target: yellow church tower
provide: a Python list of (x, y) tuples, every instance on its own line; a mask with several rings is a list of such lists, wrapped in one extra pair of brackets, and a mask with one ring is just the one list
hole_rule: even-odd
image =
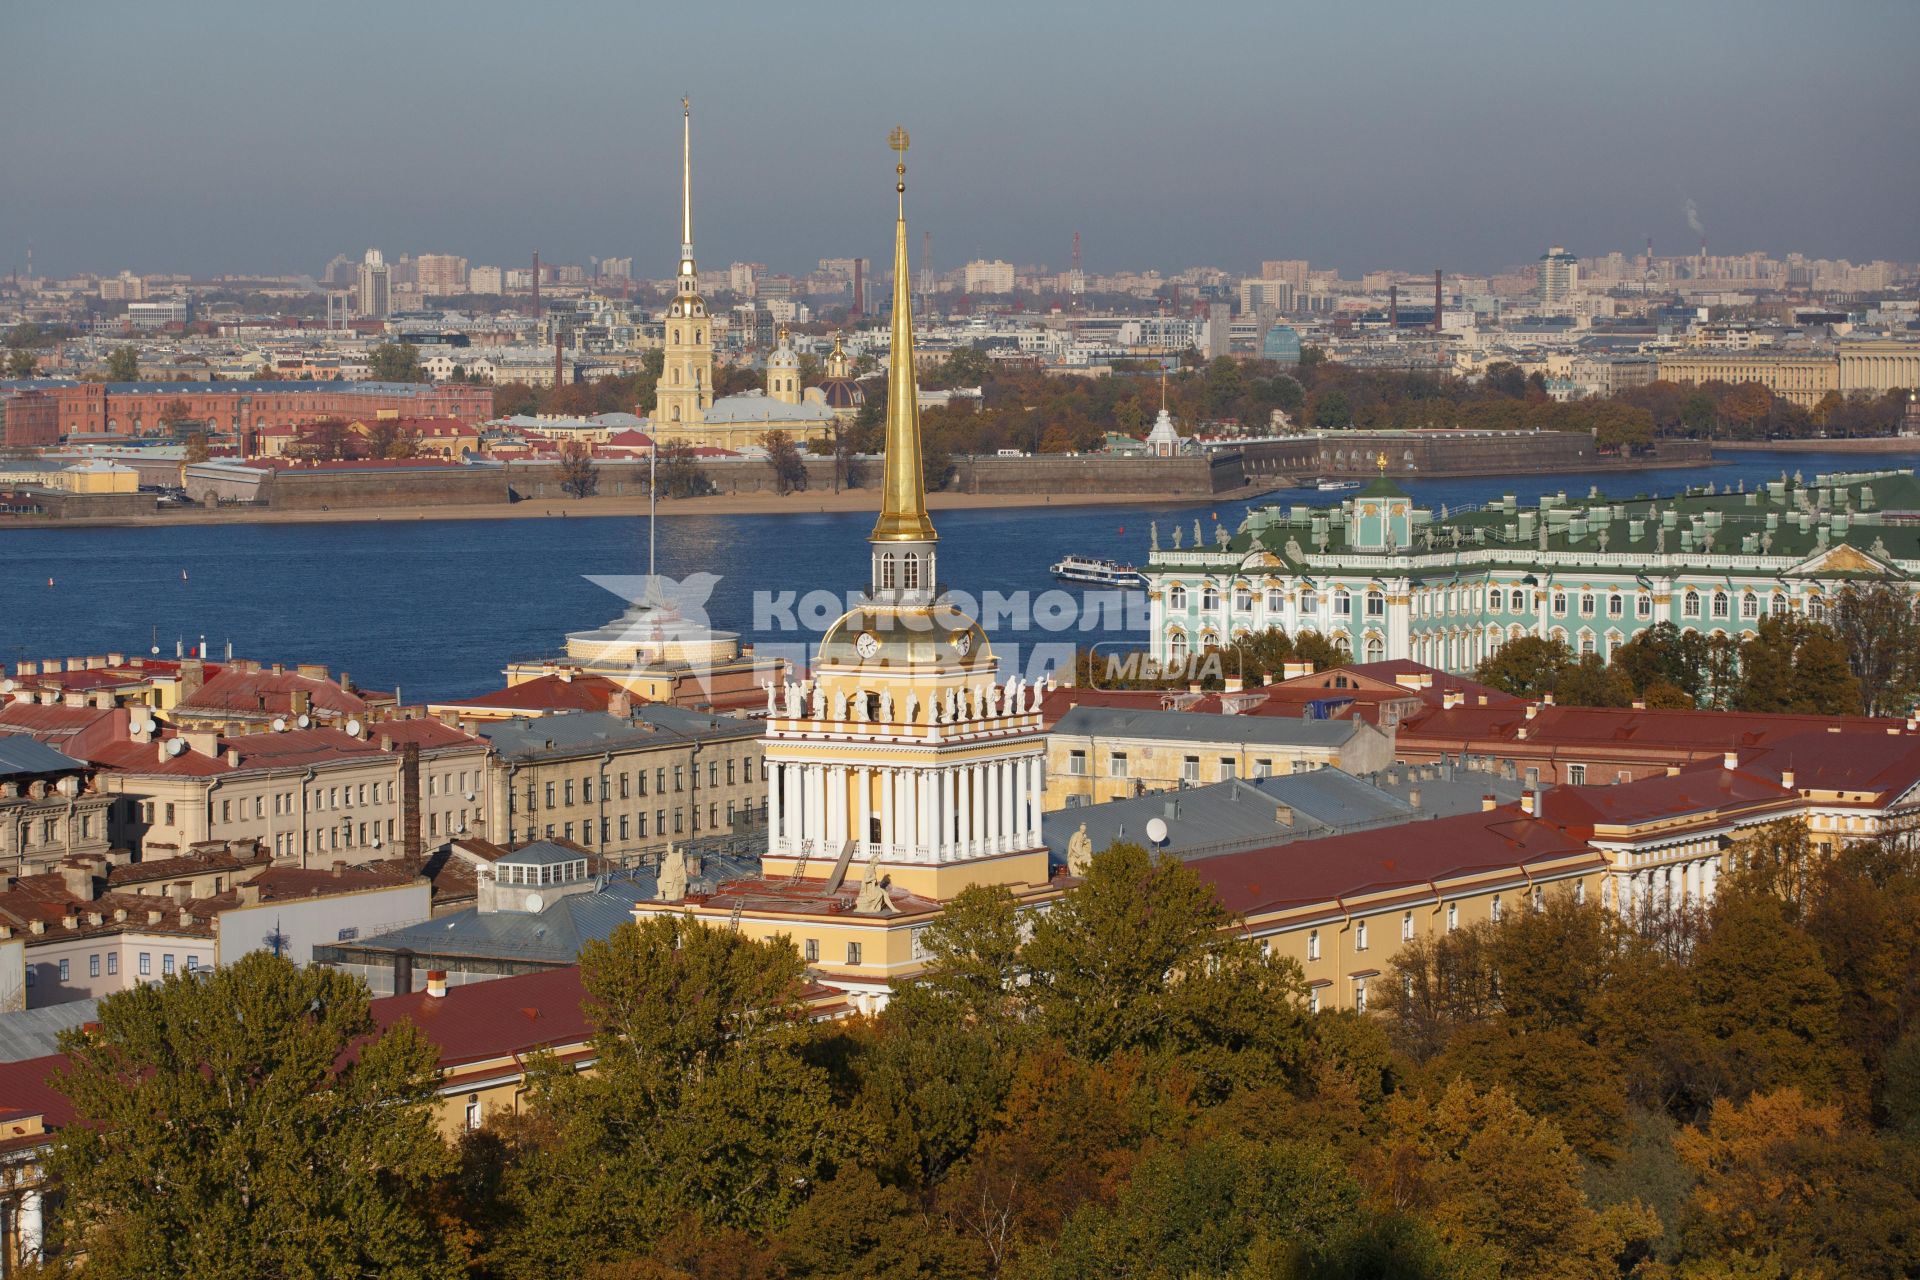
[(690, 101), (683, 97), (683, 230), (676, 295), (666, 313), (663, 368), (656, 389), (654, 422), (661, 430), (700, 424), (712, 402), (713, 360), (710, 319), (705, 301), (700, 295), (692, 241), (690, 175)]
[(766, 770), (769, 841), (760, 877), (693, 891), (683, 864), (663, 869), (661, 898), (637, 904), (636, 915), (680, 910), (760, 937), (791, 937), (819, 980), (845, 990), (865, 1006), (884, 1001), (888, 982), (920, 969), (919, 933), (957, 893), (975, 884), (1005, 885), (1024, 903), (1052, 896), (1065, 887), (1052, 879), (1042, 838), (1044, 741), (1038, 688), (1013, 677), (999, 683), (991, 647), (978, 622), (955, 609), (938, 580), (938, 537), (926, 508), (913, 351), (911, 277), (904, 209), (906, 132), (893, 130), (898, 207), (882, 509), (869, 539), (871, 572), (864, 598), (824, 633), (810, 680), (769, 686)]

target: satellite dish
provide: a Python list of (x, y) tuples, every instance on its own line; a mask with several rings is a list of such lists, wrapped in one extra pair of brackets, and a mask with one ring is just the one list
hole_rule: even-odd
[(382, 841), (380, 837), (374, 836), (371, 842), (373, 848), (377, 849), (382, 847)]
[(348, 736), (359, 737), (362, 731), (362, 723), (357, 719), (351, 719), (346, 723), (345, 730)]
[(1145, 829), (1150, 842), (1156, 846), (1165, 844), (1168, 838), (1169, 831), (1165, 820), (1159, 817), (1154, 817), (1147, 822)]
[(310, 716), (303, 714), (297, 718), (297, 724), (299, 728), (304, 729), (310, 727), (312, 722)]
[(287, 722), (285, 717), (276, 717), (272, 723), (272, 728), (274, 732), (284, 732), (287, 728)]
[(142, 731), (148, 734), (156, 732), (158, 728), (158, 723), (150, 716), (144, 719), (142, 727)]
[(467, 831), (467, 826), (464, 821), (459, 823), (456, 829), (456, 834), (465, 834)]
[(475, 793), (468, 791), (463, 794), (464, 801), (471, 802), (475, 800)]
[(15, 681), (10, 677), (0, 681), (0, 693), (9, 693), (13, 691), (15, 687)]
[(170, 756), (177, 757), (187, 751), (187, 743), (182, 739), (176, 738), (168, 741), (167, 750)]
[(542, 910), (544, 903), (542, 895), (537, 892), (529, 892), (524, 898), (524, 906), (527, 911), (536, 913)]

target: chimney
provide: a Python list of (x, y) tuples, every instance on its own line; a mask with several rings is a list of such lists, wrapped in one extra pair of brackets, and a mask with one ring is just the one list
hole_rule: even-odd
[(184, 907), (192, 900), (192, 881), (181, 880), (170, 883), (167, 890), (169, 898), (177, 905)]
[(1530, 721), (1537, 717), (1539, 709), (1539, 704), (1529, 704), (1526, 709), (1525, 714), (1525, 718)]
[(342, 878), (348, 864), (343, 860), (334, 860), (331, 865), (331, 871), (334, 878)]
[(1412, 788), (1408, 794), (1408, 802), (1410, 807), (1417, 810), (1421, 807), (1421, 791), (1417, 788)]
[(630, 693), (623, 689), (617, 689), (609, 695), (607, 709), (608, 714), (616, 718), (625, 719), (630, 718), (632, 713), (632, 698)]
[(445, 970), (429, 970), (426, 976), (427, 980), (426, 994), (431, 998), (444, 999), (447, 993), (447, 976)]
[(258, 906), (261, 900), (261, 887), (256, 883), (249, 882), (236, 887), (237, 896), (239, 905), (245, 907)]
[(1529, 816), (1536, 815), (1537, 793), (1531, 789), (1522, 793), (1520, 801), (1522, 812)]
[[(63, 864), (60, 869), (65, 890), (70, 897), (79, 901), (93, 901), (97, 896), (93, 871), (90, 866), (76, 866)], [(11, 876), (7, 887), (11, 888)]]
[(1781, 786), (1787, 790), (1794, 790), (1796, 782), (1796, 772), (1790, 767), (1781, 772)]
[(1550, 707), (1555, 705), (1554, 694), (1550, 691), (1542, 694), (1542, 701), (1544, 705)]
[(1282, 804), (1276, 806), (1275, 815), (1276, 825), (1283, 828), (1291, 829), (1294, 824), (1294, 813), (1290, 806)]
[(149, 909), (146, 914), (146, 921), (149, 926), (156, 926), (160, 924), (163, 918), (163, 912), (157, 909)]
[(401, 825), (402, 831), (402, 855), (411, 869), (417, 872), (422, 864), (421, 813), (420, 808), (420, 756), (418, 742), (408, 742), (401, 745), (402, 797)]
[(1313, 674), (1313, 663), (1305, 661), (1286, 661), (1282, 667), (1282, 680), (1290, 680)]
[(1737, 768), (1739, 763), (1737, 751), (1730, 750), (1723, 753), (1723, 767), (1729, 770)]
[(1495, 795), (1491, 793), (1487, 793), (1482, 795), (1481, 802), (1481, 812), (1491, 811), (1497, 807), (1497, 799)]
[(1224, 691), (1228, 693), (1236, 693), (1242, 691), (1245, 684), (1241, 676), (1229, 676), (1224, 678)]

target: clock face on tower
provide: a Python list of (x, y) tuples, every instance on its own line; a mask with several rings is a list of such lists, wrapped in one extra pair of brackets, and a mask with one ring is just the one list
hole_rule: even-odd
[(863, 632), (857, 639), (855, 643), (856, 651), (862, 659), (871, 659), (879, 652), (880, 644), (877, 638), (870, 632)]
[(951, 642), (959, 655), (963, 657), (969, 653), (972, 645), (971, 632), (961, 631), (954, 635)]

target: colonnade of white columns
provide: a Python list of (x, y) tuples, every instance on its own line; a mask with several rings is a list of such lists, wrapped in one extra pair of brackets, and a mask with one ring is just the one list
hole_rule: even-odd
[(1713, 901), (1717, 887), (1719, 860), (1716, 856), (1613, 872), (1615, 910), (1627, 918), (1637, 918), (1684, 908), (1703, 907)]
[(855, 854), (916, 862), (938, 863), (1033, 848), (1041, 844), (1043, 761), (1038, 753), (987, 760), (921, 767), (771, 761), (767, 764), (770, 853), (776, 856), (837, 856), (847, 839), (855, 841)]

